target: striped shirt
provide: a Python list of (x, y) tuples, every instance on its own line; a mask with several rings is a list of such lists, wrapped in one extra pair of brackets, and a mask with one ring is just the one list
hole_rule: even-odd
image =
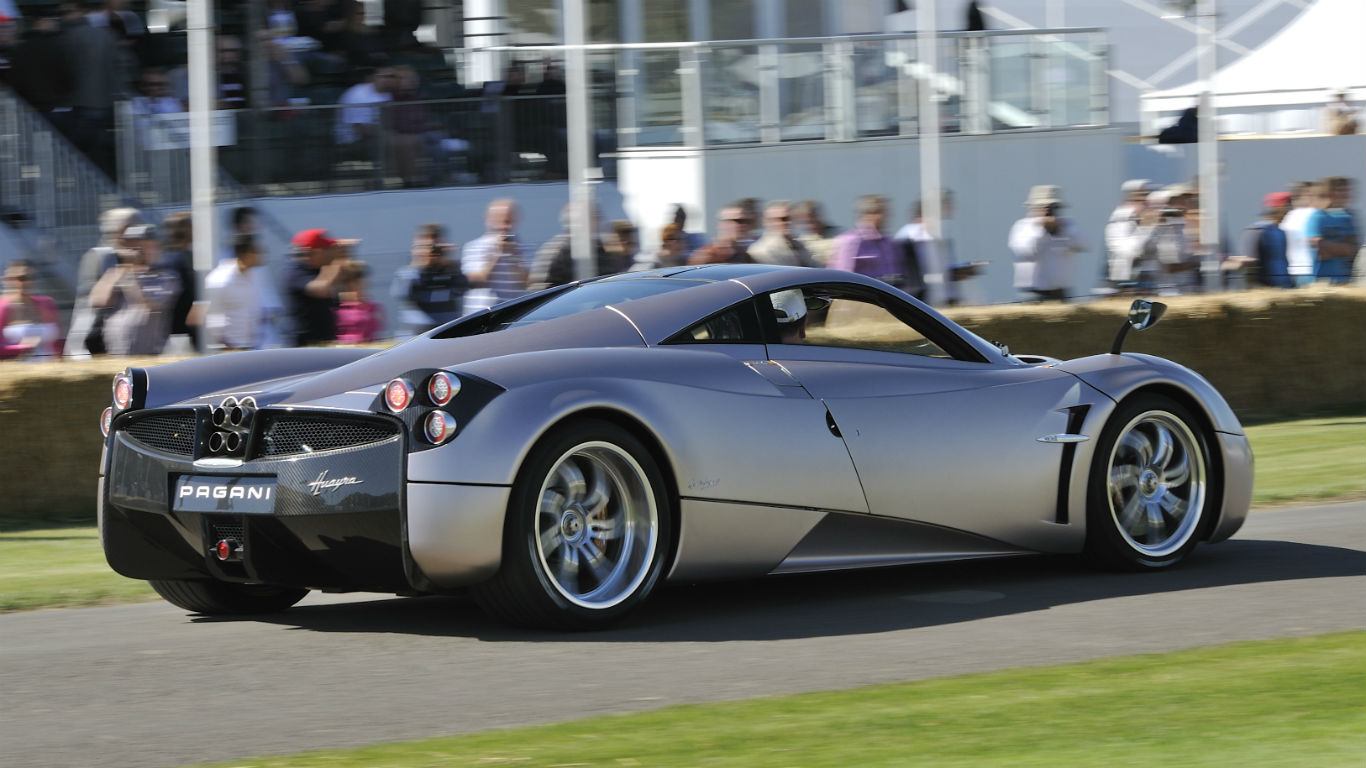
[[(467, 315), (523, 295), (526, 291), (525, 274), (528, 266), (526, 255), (522, 252), (520, 244), (515, 244), (515, 259), (502, 259), (489, 275), (485, 286), (471, 289), (465, 294), (463, 314)], [(498, 233), (489, 233), (467, 243), (462, 250), (461, 261), (461, 271), (468, 277), (482, 272), (499, 256), (499, 239), (503, 236)], [(520, 272), (515, 266), (522, 266)]]

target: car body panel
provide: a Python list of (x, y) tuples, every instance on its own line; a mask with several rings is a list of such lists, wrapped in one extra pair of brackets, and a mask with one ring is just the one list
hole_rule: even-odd
[[(638, 440), (660, 471), (675, 533), (667, 579), (692, 580), (1082, 549), (1086, 541), (1086, 500), (1097, 441), (1119, 402), (1141, 391), (1162, 391), (1183, 400), (1208, 422), (1213, 463), (1221, 471), (1220, 505), (1206, 537), (1215, 542), (1238, 530), (1251, 499), (1252, 456), (1235, 415), (1209, 383), (1185, 367), (1144, 355), (1101, 355), (1070, 361), (1010, 356), (916, 300), (870, 278), (839, 271), (750, 265), (715, 265), (614, 276), (543, 292), (459, 320), (387, 350), (311, 349), (225, 354), (136, 371), (138, 405), (116, 417), (101, 466), (99, 521), (106, 554), (115, 571), (137, 578), (258, 582), (341, 590), (444, 592), (486, 580), (500, 571), (509, 511), (512, 492), (534, 448), (575, 419), (610, 420)], [(890, 311), (957, 359), (866, 349), (777, 344), (767, 293), (797, 286), (846, 289)], [(208, 456), (211, 414), (225, 399), (249, 396), (254, 406), (240, 455)], [(272, 488), (272, 506), (256, 508), (226, 498), (224, 508), (176, 502), (186, 486)], [(458, 417), (454, 438), (432, 446), (421, 433), (422, 418), (439, 407)], [(463, 386), (450, 405), (427, 401), (425, 382), (435, 370), (455, 374)], [(416, 401), (396, 416), (385, 408), (381, 393), (393, 378), (411, 378)], [(216, 562), (209, 552), (221, 537), (246, 540), (242, 561)], [(688, 333), (731, 312), (738, 332)], [(578, 300), (590, 307), (538, 322), (520, 321), (545, 308), (549, 315)], [(597, 306), (592, 296), (626, 296)]]

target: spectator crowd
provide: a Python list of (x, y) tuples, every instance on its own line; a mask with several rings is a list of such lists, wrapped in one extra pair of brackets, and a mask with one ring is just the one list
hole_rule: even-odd
[[(570, 252), (572, 204), (561, 210), (561, 231), (536, 248), (519, 238), (520, 209), (514, 200), (502, 197), (486, 206), (483, 233), (462, 245), (450, 241), (440, 223), (418, 226), (409, 245), (410, 262), (383, 278), (396, 314), (390, 319), (371, 291), (372, 270), (359, 254), (358, 243), (314, 227), (293, 234), (287, 259), (269, 271), (256, 210), (246, 205), (230, 211), (227, 244), (199, 291), (192, 259), (194, 237), (188, 212), (171, 214), (158, 229), (133, 208), (110, 209), (100, 217), (101, 241), (80, 259), (76, 306), (64, 333), (55, 303), (32, 290), (34, 266), (19, 258), (5, 265), (0, 303), (1, 357), (52, 360), (63, 355), (159, 355), (172, 343), (180, 352), (245, 350), (271, 347), (367, 343), (415, 335), (533, 291), (573, 282), (580, 268)], [(1142, 179), (1127, 181), (1096, 245), (1066, 213), (1066, 201), (1058, 185), (1035, 185), (1024, 199), (1025, 215), (1010, 228), (1007, 245), (1015, 257), (1015, 281), (1023, 300), (1064, 301), (1079, 283), (1078, 255), (1098, 246), (1104, 250), (1101, 294), (1173, 295), (1201, 290), (1204, 265), (1217, 264), (1221, 279), (1236, 274), (1248, 284), (1289, 289), (1316, 282), (1341, 283), (1360, 278), (1361, 231), (1351, 212), (1352, 182), (1342, 176), (1266, 193), (1263, 213), (1242, 232), (1240, 253), (1224, 254), (1199, 243), (1199, 191), (1189, 184), (1158, 187)], [(946, 191), (938, 201), (939, 227), (928, 221), (921, 201), (912, 204), (905, 224), (892, 233), (886, 197), (866, 194), (855, 201), (853, 226), (843, 230), (829, 223), (819, 202), (744, 198), (720, 207), (710, 241), (688, 228), (686, 207), (675, 205), (655, 242), (641, 243), (638, 227), (626, 220), (604, 221), (599, 210), (590, 211), (592, 254), (585, 266), (594, 275), (701, 264), (757, 263), (847, 270), (881, 280), (937, 307), (963, 302), (963, 287), (985, 269), (988, 262), (960, 260), (943, 229), (954, 216), (954, 197)]]
[[(507, 180), (506, 150), (540, 157), (540, 175), (562, 178), (566, 175), (564, 77), (558, 61), (511, 61), (502, 77), (471, 90), (462, 86), (444, 52), (419, 42), (415, 34), (425, 13), (421, 0), (382, 0), (382, 19), (366, 19), (366, 4), (358, 0), (269, 0), (263, 16), (252, 27), (243, 4), (219, 4), (215, 38), (215, 90), (211, 104), (215, 110), (267, 109), (259, 115), (236, 114), (236, 142), (221, 149), (221, 162), (243, 182), (327, 179), (347, 163), (367, 166), (373, 176), (411, 186)], [(111, 177), (116, 177), (118, 111), (126, 103), (140, 142), (146, 141), (152, 122), (186, 111), (189, 101), (187, 38), (181, 29), (172, 34), (150, 34), (143, 16), (128, 8), (128, 0), (62, 0), (28, 7), (29, 17), (0, 23), (0, 85), (8, 86)], [(257, 156), (283, 144), (291, 154), (289, 163), (264, 162)]]

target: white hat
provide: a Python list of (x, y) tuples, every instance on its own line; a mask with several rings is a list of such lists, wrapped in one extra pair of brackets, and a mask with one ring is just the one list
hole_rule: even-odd
[(1157, 189), (1149, 193), (1146, 198), (1148, 204), (1154, 206), (1166, 206), (1174, 196), (1169, 189)]
[(1040, 206), (1054, 204), (1062, 205), (1061, 193), (1059, 185), (1036, 185), (1031, 188), (1024, 204), (1027, 206)]
[(1157, 188), (1149, 179), (1132, 179), (1124, 182), (1121, 187), (1121, 191), (1127, 195), (1135, 195), (1139, 193), (1148, 193)]
[(803, 293), (800, 289), (788, 289), (770, 294), (770, 300), (773, 306), (778, 323), (783, 324), (794, 323), (805, 317), (807, 310)]

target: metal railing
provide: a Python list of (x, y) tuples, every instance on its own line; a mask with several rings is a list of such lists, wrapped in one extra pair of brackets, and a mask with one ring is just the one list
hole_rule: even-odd
[[(382, 189), (455, 186), (566, 178), (565, 102), (563, 96), (513, 96), (494, 98), (468, 98), (343, 105), (303, 105), (224, 113), (235, 127), (232, 143), (218, 147), (220, 201), (246, 196), (305, 195)], [(183, 206), (189, 203), (189, 149), (149, 141), (151, 118), (131, 114), (125, 109), (119, 122), (120, 182), (146, 206)]]
[[(919, 134), (919, 89), (930, 88), (939, 108), (941, 133), (982, 134), (1005, 131), (1103, 126), (1109, 124), (1108, 44), (1101, 28), (939, 32), (933, 68), (920, 60), (917, 39), (914, 34), (588, 46), (596, 128), (615, 128), (620, 147), (712, 147), (806, 141), (846, 141)], [(488, 55), (531, 58), (562, 52), (563, 46), (519, 46), (460, 52), (451, 58), (462, 61)], [(611, 97), (610, 118), (603, 102)]]
[(78, 256), (99, 241), (98, 217), (104, 209), (135, 203), (106, 174), (75, 147), (52, 123), (11, 92), (0, 90), (0, 203), (9, 218), (16, 223), (15, 230), (29, 250), (27, 257), (37, 262), (44, 279), (44, 290), (62, 305), (68, 305), (75, 286)]
[[(933, 68), (919, 61), (916, 36), (904, 34), (795, 39), (586, 46), (596, 164), (613, 178), (616, 149), (631, 147), (715, 147), (809, 141), (853, 141), (920, 134), (919, 90), (928, 87), (939, 104), (939, 131), (953, 135), (1108, 125), (1107, 43), (1102, 29), (1079, 29), (940, 33)], [(359, 105), (307, 104), (231, 112), (236, 137), (218, 151), (228, 190), (245, 196), (300, 195), (409, 187), (439, 187), (565, 178), (566, 104), (564, 95), (492, 95)], [(119, 127), (121, 182), (146, 205), (185, 205), (189, 198), (188, 150), (148, 147), (134, 118), (125, 118)], [(512, 57), (531, 61), (564, 52), (563, 46), (522, 46), (448, 51), (446, 58), (456, 70), (490, 69)]]

